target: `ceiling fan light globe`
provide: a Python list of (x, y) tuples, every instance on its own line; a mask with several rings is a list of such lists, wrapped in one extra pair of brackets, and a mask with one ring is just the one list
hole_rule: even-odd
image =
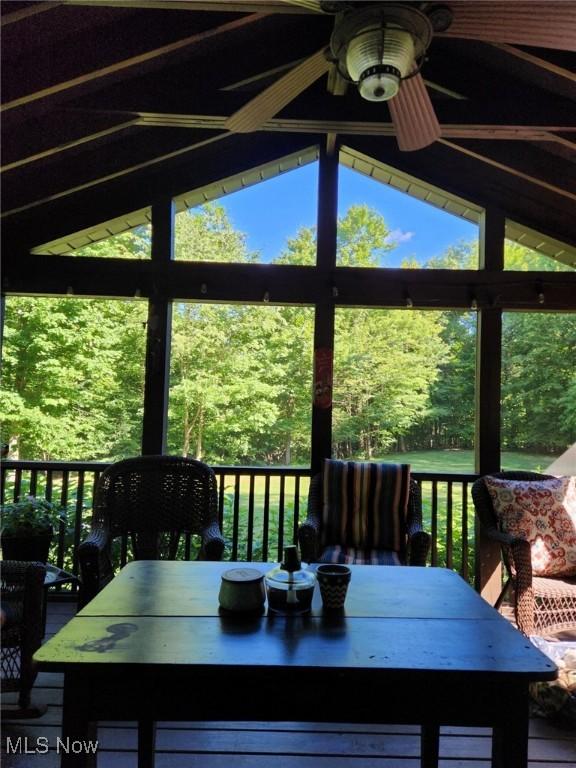
[(359, 83), (358, 87), (360, 94), (365, 100), (372, 101), (385, 101), (393, 98), (398, 92), (400, 85), (400, 76), (398, 71), (378, 72), (378, 71), (371, 73), (368, 69)]
[(392, 98), (398, 91), (400, 80), (410, 72), (415, 58), (415, 50), (414, 41), (410, 33), (405, 30), (381, 26), (377, 26), (360, 33), (349, 42), (346, 54), (346, 68), (351, 78), (359, 84), (359, 91), (363, 98), (372, 101), (380, 101)]

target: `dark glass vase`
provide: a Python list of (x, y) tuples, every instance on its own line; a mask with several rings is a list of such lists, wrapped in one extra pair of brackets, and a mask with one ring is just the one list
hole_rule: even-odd
[(53, 535), (53, 530), (42, 534), (22, 536), (8, 536), (3, 534), (1, 538), (2, 553), (5, 560), (35, 561), (46, 564)]

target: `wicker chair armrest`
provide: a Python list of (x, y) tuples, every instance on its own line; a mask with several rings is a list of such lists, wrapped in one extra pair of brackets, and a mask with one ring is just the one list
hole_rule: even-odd
[(200, 560), (221, 561), (225, 546), (225, 541), (220, 530), (218, 522), (214, 522), (210, 525), (205, 527), (202, 532), (202, 545), (199, 557)]
[(427, 562), (428, 554), (430, 550), (431, 542), (431, 535), (422, 530), (417, 530), (408, 538), (408, 564), (412, 566), (425, 566)]
[(431, 544), (431, 538), (429, 534), (424, 531), (422, 523), (422, 497), (420, 484), (412, 478), (410, 481), (410, 492), (408, 503), (406, 526), (407, 546), (407, 561), (409, 565), (420, 566), (425, 566), (430, 548)]
[(307, 516), (298, 531), (298, 541), (300, 546), (302, 559), (306, 562), (313, 562), (317, 561), (320, 554), (320, 540), (322, 505), (322, 476), (319, 472), (311, 478), (309, 490)]
[(530, 547), (527, 541), (500, 530), (494, 526), (484, 526), (484, 532), (487, 537), (512, 550), (513, 552), (515, 549), (519, 552), (527, 547), (528, 553), (530, 552)]
[(509, 549), (510, 555), (510, 566), (514, 579), (515, 601), (515, 618), (519, 630), (528, 636), (534, 633), (534, 616), (535, 600), (532, 579), (531, 546), (527, 540), (511, 537), (511, 541)]
[(320, 528), (320, 523), (315, 515), (309, 515), (305, 521), (298, 527), (298, 542), (300, 549), (302, 560), (309, 563), (317, 561), (319, 554)]
[(93, 529), (88, 536), (78, 547), (78, 559), (80, 575), (79, 607), (81, 608), (89, 602), (113, 578), (114, 573), (110, 555), (111, 540), (108, 532), (104, 529)]
[(303, 522), (299, 526), (297, 534), (302, 559), (306, 562), (316, 562), (319, 556), (322, 500), (322, 475), (316, 474), (311, 479), (309, 490), (307, 516)]
[(531, 549), (530, 542), (519, 538), (511, 537), (510, 545), (511, 563), (512, 567), (515, 572), (518, 582), (530, 586), (532, 582), (532, 568)]

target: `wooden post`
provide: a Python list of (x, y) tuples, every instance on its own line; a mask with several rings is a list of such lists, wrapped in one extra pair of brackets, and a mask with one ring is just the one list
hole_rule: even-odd
[[(144, 409), (142, 439), (142, 455), (164, 454), (166, 446), (171, 330), (172, 301), (156, 292), (149, 298), (148, 313), (144, 397)], [(174, 207), (171, 199), (164, 199), (152, 206), (152, 260), (160, 264), (169, 262), (173, 257), (174, 235)]]
[[(476, 471), (482, 475), (500, 470), (501, 347), (502, 335), (502, 311), (496, 306), (480, 308), (478, 323), (476, 381)], [(476, 558), (475, 573), (476, 589), (493, 605), (496, 601), (502, 589), (502, 573), (500, 547), (485, 536), (476, 520)], [(480, 245), (480, 268), (489, 271), (502, 271), (504, 263), (505, 218), (501, 211), (487, 209), (481, 222)]]
[(332, 277), (336, 263), (338, 189), (338, 169), (339, 155), (336, 143), (332, 140), (327, 148), (322, 147), (320, 152), (317, 227), (317, 269), (322, 275), (326, 293), (315, 305), (314, 349), (314, 384), (312, 417), (311, 454), (311, 467), (313, 473), (319, 472), (323, 459), (331, 456), (332, 426), (332, 392), (335, 306), (332, 283)]
[(0, 298), (0, 359), (2, 359), (3, 344), (3, 340), (5, 317), (5, 295), (1, 293)]

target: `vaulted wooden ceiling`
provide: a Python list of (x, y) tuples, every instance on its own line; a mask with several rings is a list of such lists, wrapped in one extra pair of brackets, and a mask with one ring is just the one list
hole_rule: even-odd
[[(341, 143), (480, 205), (502, 209), (515, 221), (576, 246), (576, 3), (530, 2), (532, 16), (543, 20), (559, 8), (575, 21), (566, 25), (567, 51), (436, 36), (422, 71), (443, 131), (440, 140), (417, 152), (399, 152), (387, 104), (363, 102), (353, 85), (341, 96), (332, 95), (323, 76), (253, 134), (235, 134), (224, 128), (226, 118), (301, 60), (328, 44), (334, 18), (277, 0), (197, 0), (61, 0), (57, 2), (2, 2), (2, 188), (3, 232), (10, 250), (23, 252), (38, 245), (145, 207), (157, 199), (181, 194), (336, 137)], [(492, 3), (494, 14), (511, 3)]]

